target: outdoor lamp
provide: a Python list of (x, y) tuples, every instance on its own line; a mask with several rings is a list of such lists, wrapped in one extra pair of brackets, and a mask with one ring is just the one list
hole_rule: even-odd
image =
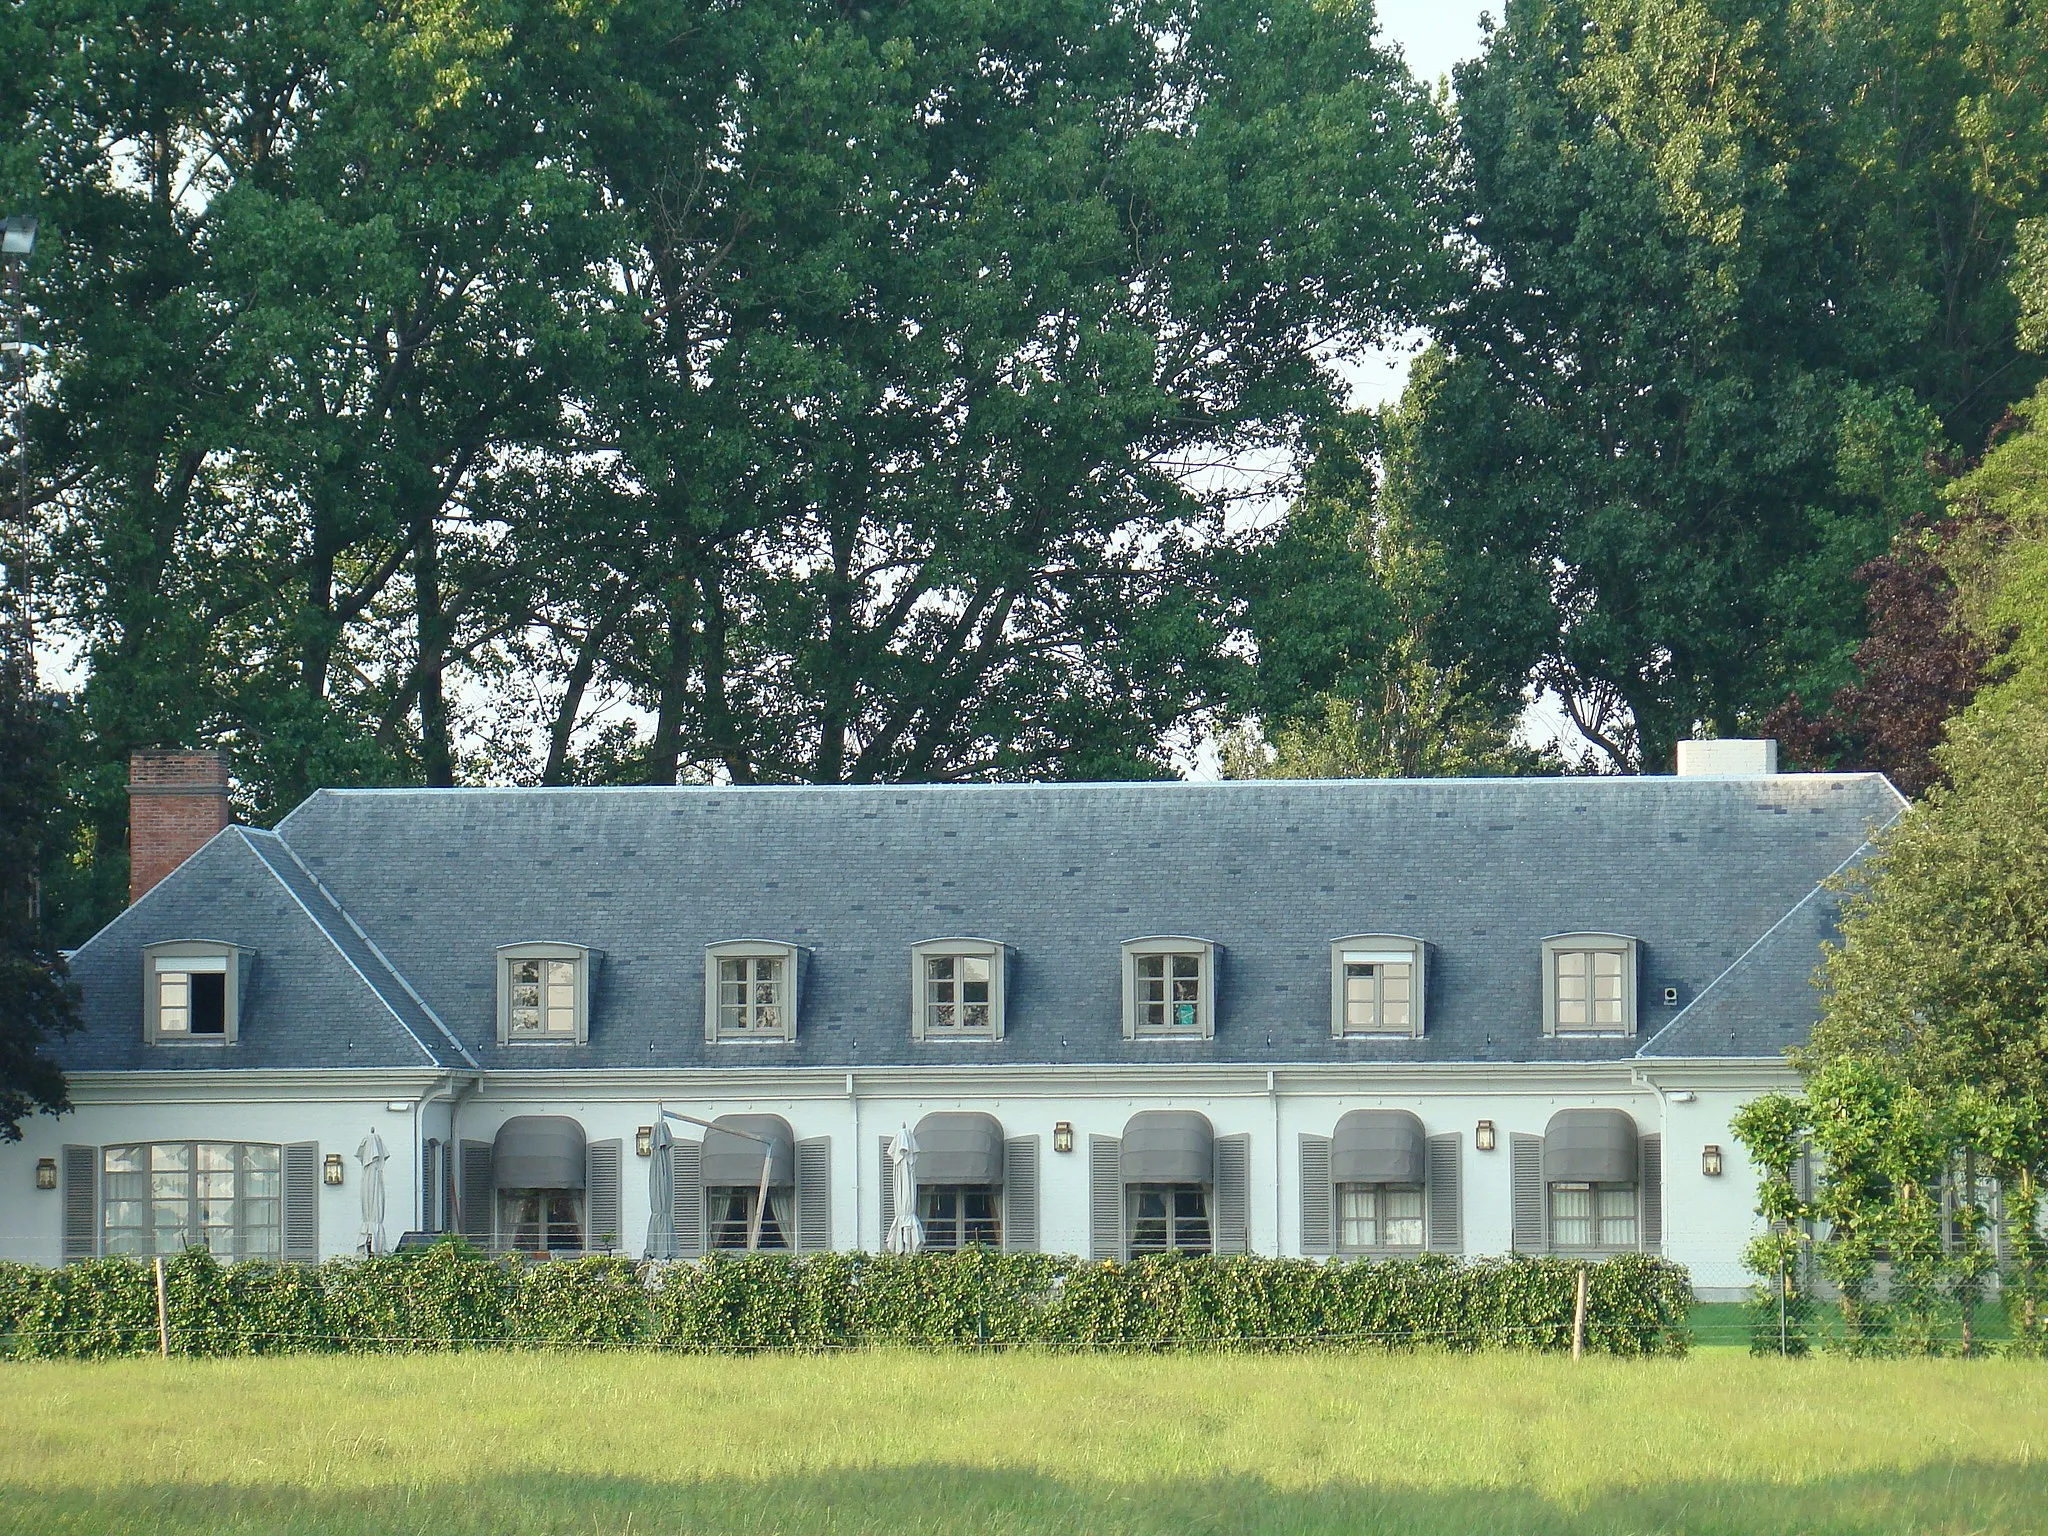
[(344, 1163), (342, 1155), (337, 1152), (330, 1152), (325, 1155), (323, 1169), (324, 1183), (330, 1186), (341, 1186), (344, 1180)]
[(644, 1158), (652, 1156), (653, 1146), (653, 1126), (643, 1125), (636, 1128), (635, 1143), (636, 1155)]
[(1477, 1122), (1475, 1130), (1475, 1146), (1477, 1150), (1484, 1152), (1494, 1151), (1497, 1143), (1495, 1124), (1489, 1119), (1482, 1119)]
[(1702, 1158), (1702, 1172), (1705, 1177), (1720, 1177), (1723, 1171), (1723, 1162), (1721, 1148), (1716, 1144), (1707, 1144), (1703, 1147)]
[(1053, 1135), (1053, 1150), (1058, 1153), (1071, 1153), (1074, 1148), (1074, 1132), (1072, 1122), (1060, 1121), (1055, 1124)]
[(38, 1159), (35, 1170), (35, 1187), (40, 1190), (55, 1190), (58, 1186), (58, 1172), (56, 1160), (50, 1157), (43, 1157)]
[(33, 216), (9, 216), (0, 221), (0, 256), (16, 259), (25, 259), (33, 253), (39, 221)]

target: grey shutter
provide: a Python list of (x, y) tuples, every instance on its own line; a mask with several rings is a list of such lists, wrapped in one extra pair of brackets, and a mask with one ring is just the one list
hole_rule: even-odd
[(418, 1226), (421, 1231), (436, 1231), (435, 1204), (440, 1143), (437, 1139), (427, 1138), (421, 1145), (420, 1174), (420, 1204), (418, 1216)]
[(1545, 1192), (1542, 1164), (1543, 1137), (1534, 1135), (1511, 1134), (1509, 1139), (1512, 1204), (1512, 1249), (1518, 1253), (1541, 1254), (1546, 1250)]
[(320, 1151), (317, 1143), (286, 1144), (282, 1150), (283, 1187), (282, 1252), (286, 1262), (312, 1264), (320, 1259), (318, 1212), (321, 1186)]
[(701, 1169), (702, 1147), (699, 1141), (675, 1141), (670, 1148), (672, 1163), (672, 1230), (677, 1256), (683, 1258), (699, 1257), (705, 1252), (705, 1198)]
[(889, 1232), (895, 1221), (895, 1196), (893, 1174), (893, 1161), (890, 1151), (893, 1136), (883, 1135), (878, 1138), (880, 1153), (880, 1197), (881, 1231), (877, 1247), (886, 1248)]
[(620, 1247), (622, 1240), (622, 1139), (610, 1140), (586, 1144), (585, 1238), (585, 1249), (611, 1251)]
[(98, 1251), (99, 1225), (98, 1178), (100, 1158), (99, 1148), (91, 1146), (65, 1145), (61, 1152), (63, 1218), (62, 1257), (65, 1262), (96, 1257)]
[(1124, 1189), (1121, 1182), (1118, 1138), (1091, 1136), (1089, 1146), (1090, 1214), (1090, 1258), (1097, 1260), (1119, 1260), (1125, 1257)]
[(830, 1212), (830, 1138), (820, 1137), (800, 1140), (795, 1145), (796, 1180), (796, 1249), (800, 1252), (825, 1252), (832, 1248)]
[(1040, 1137), (1034, 1135), (1006, 1140), (1004, 1145), (1003, 1246), (1005, 1252), (1035, 1252), (1039, 1250), (1039, 1171)]
[(1215, 1208), (1212, 1214), (1213, 1251), (1219, 1254), (1245, 1254), (1249, 1246), (1249, 1135), (1217, 1138), (1214, 1144), (1215, 1172), (1214, 1197)]
[(1661, 1135), (1648, 1135), (1639, 1138), (1640, 1187), (1639, 1192), (1641, 1218), (1639, 1227), (1642, 1251), (1653, 1254), (1661, 1253), (1663, 1245), (1663, 1189)]
[(493, 1197), (494, 1193), (493, 1150), (492, 1143), (465, 1141), (461, 1144), (460, 1169), (459, 1228), (462, 1236), (477, 1245), (488, 1248), (492, 1244), (494, 1233)]
[(1327, 1255), (1333, 1250), (1333, 1193), (1330, 1181), (1330, 1138), (1303, 1134), (1299, 1139), (1301, 1251), (1306, 1255)]
[(1462, 1133), (1446, 1133), (1427, 1138), (1427, 1179), (1428, 1247), (1432, 1252), (1462, 1253), (1461, 1193)]

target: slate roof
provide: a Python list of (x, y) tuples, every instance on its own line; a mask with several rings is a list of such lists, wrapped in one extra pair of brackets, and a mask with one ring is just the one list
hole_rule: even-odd
[[(1309, 1063), (1604, 1060), (1630, 1056), (1770, 1057), (1804, 1037), (1816, 1010), (1809, 977), (1835, 912), (1818, 888), (1904, 806), (1879, 775), (1786, 775), (1765, 779), (1625, 778), (868, 787), (319, 791), (269, 833), (229, 829), (85, 946), (73, 958), (89, 1028), (57, 1053), (70, 1070), (244, 1066), (659, 1067), (948, 1063)], [(169, 938), (226, 938), (258, 952), (235, 1048), (146, 1047), (139, 1024), (142, 944)], [(1580, 930), (1628, 933), (1642, 940), (1641, 1034), (1630, 1040), (1544, 1040), (1539, 1017), (1540, 939)], [(1430, 943), (1426, 1039), (1334, 1042), (1329, 1035), (1329, 941), (1362, 932), (1413, 935)], [(810, 951), (796, 1043), (707, 1044), (701, 1027), (704, 945), (737, 937), (786, 939)], [(1007, 1037), (1001, 1043), (911, 1041), (909, 945), (957, 934), (1001, 939), (1012, 947)], [(1119, 941), (1160, 934), (1196, 935), (1221, 945), (1215, 1040), (1126, 1042), (1120, 1036)], [(529, 940), (568, 940), (598, 949), (587, 1046), (496, 1044), (496, 948)]]

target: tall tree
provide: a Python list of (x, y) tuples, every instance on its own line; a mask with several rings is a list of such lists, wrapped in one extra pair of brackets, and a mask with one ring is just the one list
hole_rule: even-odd
[(1449, 552), (1444, 653), (1490, 675), (1554, 689), (1584, 736), (1625, 768), (1667, 766), (1680, 736), (1749, 727), (1792, 689), (1823, 699), (1847, 681), (1863, 623), (1854, 571), (1884, 551), (1895, 528), (1936, 511), (1925, 461), (1946, 439), (1974, 443), (2040, 372), (2016, 347), (2017, 308), (2004, 282), (2019, 220), (2039, 207), (2044, 66), (2033, 12), (1936, 0), (1884, 6), (1799, 0), (1512, 0), (1480, 59), (1457, 75), (1472, 254), (1471, 283), (1437, 321), (1438, 349), (1416, 369), (1403, 410), (1413, 423), (1389, 457), (1389, 498)]

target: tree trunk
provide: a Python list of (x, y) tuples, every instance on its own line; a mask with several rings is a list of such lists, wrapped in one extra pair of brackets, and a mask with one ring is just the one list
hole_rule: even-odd
[(454, 780), (448, 711), (444, 691), (444, 669), (449, 647), (448, 621), (443, 603), (437, 526), (433, 511), (417, 516), (413, 533), (414, 578), (418, 663), (418, 690), (423, 778), (428, 787), (452, 787)]
[(695, 616), (695, 585), (687, 575), (679, 575), (670, 581), (667, 605), (667, 654), (662, 674), (656, 726), (642, 780), (649, 785), (672, 785), (678, 780), (682, 747), (683, 717), (688, 700), (688, 685), (692, 670)]

